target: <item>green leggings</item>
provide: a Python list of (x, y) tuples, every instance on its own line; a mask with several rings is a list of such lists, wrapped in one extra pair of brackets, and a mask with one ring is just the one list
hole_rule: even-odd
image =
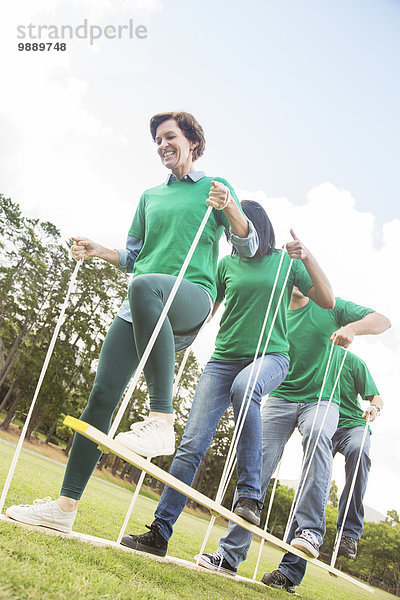
[[(133, 323), (125, 321), (117, 316), (114, 320), (104, 340), (94, 383), (87, 405), (80, 418), (104, 432), (109, 432), (112, 416), (131, 377), (136, 369), (176, 279), (174, 276), (158, 274), (136, 276), (132, 281), (128, 293)], [(175, 361), (174, 352), (174, 334), (188, 334), (198, 329), (207, 317), (210, 309), (209, 297), (202, 287), (183, 279), (144, 369), (150, 400), (150, 407), (152, 411), (172, 413), (172, 391)], [(94, 443), (76, 433), (72, 446), (60, 495), (75, 499), (80, 498), (101, 454)]]

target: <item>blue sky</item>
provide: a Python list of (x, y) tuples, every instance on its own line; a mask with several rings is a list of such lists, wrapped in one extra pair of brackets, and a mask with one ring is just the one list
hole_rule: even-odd
[[(379, 224), (399, 216), (399, 109), (400, 3), (386, 0), (316, 1), (191, 2), (168, 0), (161, 11), (151, 15), (136, 11), (136, 20), (148, 23), (149, 35), (146, 42), (102, 43), (98, 54), (83, 56), (82, 49), (74, 58), (94, 76), (87, 101), (102, 97), (114, 125), (123, 129), (132, 143), (145, 114), (169, 108), (184, 108), (194, 113), (206, 129), (208, 144), (204, 165), (211, 165), (242, 188), (262, 189), (272, 196), (286, 196), (296, 204), (304, 202), (307, 190), (320, 183), (330, 181), (352, 192), (359, 209), (373, 211)], [(115, 20), (132, 17), (132, 10), (115, 12)], [(119, 116), (115, 112), (117, 99)]]

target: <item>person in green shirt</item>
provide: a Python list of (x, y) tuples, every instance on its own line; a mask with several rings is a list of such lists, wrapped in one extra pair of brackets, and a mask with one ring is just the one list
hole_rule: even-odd
[[(371, 423), (379, 413), (383, 405), (378, 390), (366, 365), (361, 359), (348, 351), (340, 377), (340, 397), (338, 426), (332, 438), (332, 457), (338, 452), (344, 454), (346, 479), (339, 503), (339, 512), (336, 530), (340, 531), (355, 470), (368, 415)], [(366, 435), (355, 485), (339, 548), (339, 554), (351, 559), (356, 559), (358, 541), (362, 535), (364, 511), (363, 502), (371, 462), (369, 457), (370, 443), (370, 434)], [(299, 586), (306, 572), (307, 562), (286, 553), (277, 570), (263, 576), (264, 583), (277, 587), (282, 587), (290, 592), (294, 590), (295, 584)], [(364, 412), (360, 406), (358, 399), (358, 395), (371, 402)], [(344, 350), (339, 347), (339, 355), (343, 356)], [(377, 321), (382, 317), (372, 313)]]
[[(371, 423), (378, 416), (383, 406), (383, 402), (376, 385), (364, 361), (357, 356), (349, 352), (344, 364), (340, 380), (340, 398), (338, 427), (332, 439), (332, 449), (333, 457), (338, 452), (345, 456), (345, 484), (340, 497), (337, 530), (341, 529), (350, 489), (359, 455), (365, 427), (365, 420), (369, 417)], [(371, 463), (369, 455), (370, 449), (370, 428), (363, 446), (361, 457), (349, 508), (344, 524), (343, 533), (339, 546), (338, 554), (353, 560), (356, 558), (358, 542), (363, 532), (364, 510), (363, 501), (367, 485)], [(370, 403), (364, 412), (360, 405), (358, 396)]]
[[(247, 386), (278, 267), (283, 251), (275, 249), (275, 235), (268, 217), (261, 205), (251, 201), (242, 201), (242, 208), (257, 230), (259, 241), (258, 251), (253, 258), (243, 257), (234, 250), (231, 256), (226, 256), (219, 262), (217, 274), (217, 305), (225, 299), (225, 305), (213, 354), (203, 371), (198, 384), (185, 431), (170, 470), (171, 474), (191, 486), (199, 465), (211, 441), (221, 417), (231, 403), (236, 422), (243, 403), (250, 399), (237, 447), (238, 497), (234, 507), (235, 513), (255, 524), (259, 524), (262, 505), (260, 481), (262, 457), (262, 427), (260, 409), (262, 397), (272, 391), (284, 380), (289, 364), (289, 346), (287, 338), (287, 316), (293, 285), (297, 285), (304, 293), (322, 306), (333, 307), (334, 297), (329, 283), (315, 259), (292, 231), (293, 241), (287, 244), (267, 324), (255, 364), (256, 381)], [(138, 550), (164, 556), (176, 521), (185, 506), (187, 497), (166, 486), (148, 533), (137, 535), (125, 535), (122, 544)], [(263, 350), (282, 288), (284, 292), (270, 340), (263, 357)], [(284, 282), (291, 259), (294, 259), (285, 289)]]
[[(254, 227), (244, 215), (234, 191), (227, 181), (218, 177), (206, 177), (203, 172), (195, 170), (195, 161), (204, 153), (205, 141), (203, 129), (192, 115), (183, 111), (157, 114), (150, 120), (150, 130), (162, 163), (170, 172), (166, 182), (144, 192), (130, 227), (126, 249), (115, 251), (83, 237), (73, 237), (72, 253), (77, 260), (98, 257), (133, 274), (127, 298), (114, 320), (103, 343), (93, 388), (81, 419), (105, 432), (109, 430), (113, 413), (143, 354), (208, 206), (213, 209), (144, 370), (150, 398), (150, 416), (141, 423), (135, 424), (130, 432), (119, 435), (120, 441), (144, 456), (171, 454), (175, 451), (175, 439), (173, 426), (172, 389), (174, 370), (174, 334), (189, 345), (208, 316), (216, 296), (215, 276), (220, 238), (225, 229), (233, 246), (244, 256), (251, 256), (257, 251), (258, 241)], [(63, 531), (71, 531), (80, 498), (101, 454), (96, 444), (79, 435), (75, 435), (66, 470), (60, 496), (57, 500), (10, 507), (6, 513), (14, 519), (36, 525), (48, 526)]]
[[(287, 377), (268, 397), (262, 408), (263, 438), (263, 467), (261, 481), (262, 493), (264, 497), (271, 477), (280, 461), (285, 445), (296, 427), (302, 435), (303, 453), (307, 451), (299, 487), (303, 489), (288, 537), (290, 543), (312, 557), (317, 557), (325, 530), (325, 511), (330, 485), (332, 461), (332, 438), (338, 426), (340, 395), (340, 386), (333, 392), (334, 384), (342, 358), (342, 347), (348, 347), (356, 335), (381, 333), (391, 325), (388, 319), (368, 308), (337, 298), (334, 307), (328, 310), (321, 308), (294, 286), (289, 312), (287, 316), (290, 365)], [(200, 564), (208, 569), (221, 570), (221, 565), (226, 573), (236, 574), (238, 565), (246, 558), (253, 534), (230, 522), (228, 533), (220, 539), (218, 550), (212, 554), (203, 554), (200, 558)], [(262, 580), (266, 584), (293, 592), (301, 582), (306, 561), (287, 552), (277, 570), (265, 574)], [(317, 407), (326, 368), (331, 349), (333, 349), (330, 367), (321, 398), (321, 406)], [(313, 461), (309, 462), (317, 436), (320, 435)], [(303, 484), (304, 475), (310, 465), (309, 473)], [(321, 430), (325, 413), (327, 418)], [(331, 394), (333, 402), (329, 403)]]

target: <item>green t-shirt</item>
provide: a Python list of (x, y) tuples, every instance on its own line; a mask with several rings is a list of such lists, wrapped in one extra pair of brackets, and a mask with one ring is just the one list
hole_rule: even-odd
[[(173, 181), (168, 184), (164, 183), (158, 186), (145, 191), (141, 197), (128, 235), (144, 240), (143, 245), (134, 264), (134, 276), (152, 273), (167, 274), (177, 276), (208, 207), (206, 203), (210, 190), (212, 180), (217, 180), (228, 186), (233, 197), (241, 210), (239, 202), (233, 189), (227, 181), (218, 177), (203, 177), (198, 182), (186, 181)], [(214, 302), (216, 297), (215, 276), (218, 257), (219, 241), (224, 229), (229, 230), (229, 222), (224, 213), (213, 209), (185, 274), (186, 279), (203, 287), (211, 296)]]
[[(217, 285), (217, 301), (221, 302), (225, 296), (225, 309), (222, 316), (213, 357), (224, 360), (240, 360), (254, 356), (277, 271), (282, 251), (277, 249), (270, 255), (259, 258), (240, 258), (237, 254), (223, 257), (218, 265), (216, 281)], [(301, 260), (294, 260), (267, 349), (267, 353), (279, 353), (288, 357), (289, 344), (287, 338), (287, 314), (294, 284), (305, 294), (313, 284)], [(289, 255), (285, 254), (273, 300), (259, 353), (261, 355), (264, 347), (290, 261)]]
[(358, 400), (358, 394), (365, 400), (370, 396), (378, 395), (379, 392), (373, 379), (364, 361), (352, 353), (348, 352), (343, 368), (340, 380), (340, 393), (339, 422), (338, 427), (351, 428), (358, 426), (365, 426), (365, 419), (362, 418), (363, 411)]
[[(302, 308), (288, 311), (288, 336), (290, 344), (289, 356), (290, 364), (288, 375), (284, 381), (271, 395), (285, 399), (289, 401), (301, 403), (308, 403), (318, 401), (331, 348), (330, 338), (333, 332), (345, 325), (361, 319), (373, 311), (370, 309), (336, 297), (335, 307), (331, 309), (324, 309), (320, 307), (311, 300)], [(329, 400), (340, 365), (342, 355), (340, 346), (335, 346), (323, 392), (322, 400)], [(335, 390), (333, 401), (339, 404), (340, 400), (340, 381)]]

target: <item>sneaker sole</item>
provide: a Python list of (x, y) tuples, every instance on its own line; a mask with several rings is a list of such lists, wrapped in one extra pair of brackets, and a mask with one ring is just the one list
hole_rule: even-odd
[(134, 541), (128, 536), (124, 536), (121, 541), (121, 545), (125, 546), (137, 551), (144, 552), (158, 556), (162, 557), (166, 557), (167, 550), (161, 550), (156, 548), (152, 546), (148, 546)]
[(221, 573), (229, 575), (233, 577), (237, 576), (237, 571), (231, 571), (222, 567), (220, 568), (215, 567), (212, 563), (209, 562), (201, 556), (197, 554), (194, 558), (197, 562), (198, 558), (199, 560), (198, 564), (208, 570), (213, 571), (217, 573)]
[(18, 516), (9, 509), (6, 509), (6, 516), (10, 518), (15, 521), (30, 525), (35, 526), (48, 528), (66, 533), (71, 533), (73, 529), (64, 526), (53, 523), (44, 522), (40, 522), (36, 520), (25, 517)]
[(296, 596), (301, 598), (302, 596), (298, 593), (290, 588), (285, 588), (285, 587), (272, 584), (268, 584), (264, 582), (261, 580), (263, 584), (270, 588), (271, 589), (285, 591), (289, 594)]
[(260, 517), (258, 517), (253, 513), (243, 508), (239, 507), (233, 511), (236, 515), (240, 516), (247, 521), (257, 526), (261, 525), (260, 524)]
[(272, 589), (277, 589), (285, 591), (290, 594), (299, 597), (301, 597), (301, 595), (295, 591), (295, 586), (290, 586), (286, 588), (282, 585), (275, 584), (264, 581), (264, 575), (261, 581), (262, 583), (268, 587)]
[(297, 549), (302, 551), (308, 556), (312, 558), (318, 558), (319, 554), (319, 551), (317, 550), (310, 544), (306, 541), (305, 540), (295, 539), (289, 544), (292, 546)]

